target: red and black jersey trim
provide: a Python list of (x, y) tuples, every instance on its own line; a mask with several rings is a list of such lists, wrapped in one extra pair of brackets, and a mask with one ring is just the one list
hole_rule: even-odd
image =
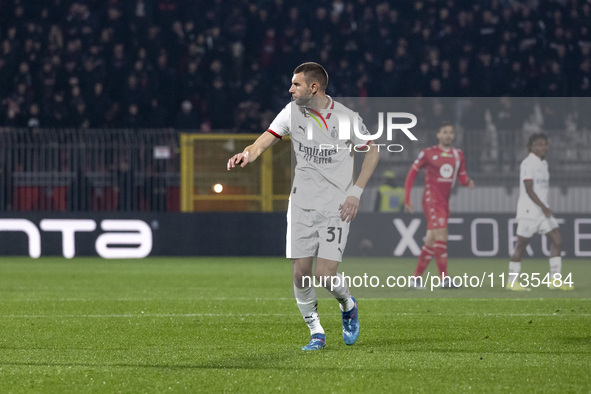
[(276, 137), (280, 139), (282, 139), (282, 136), (278, 134), (272, 130), (270, 129), (268, 129), (265, 131), (269, 132)]
[[(331, 98), (333, 97), (328, 96), (330, 99), (331, 100), (331, 104), (329, 108), (331, 110), (333, 110), (335, 105), (335, 101)], [(328, 113), (326, 117), (326, 119), (330, 119), (331, 113)]]

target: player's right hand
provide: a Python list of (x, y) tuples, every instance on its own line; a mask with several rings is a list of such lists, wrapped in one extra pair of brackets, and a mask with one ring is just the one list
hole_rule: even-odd
[(542, 210), (545, 216), (549, 218), (553, 216), (553, 213), (551, 209), (547, 207), (543, 207)]
[(406, 202), (405, 205), (405, 211), (409, 213), (414, 213), (414, 208), (413, 204), (409, 202), (408, 205)]
[(238, 163), (241, 167), (245, 167), (248, 162), (249, 162), (249, 155), (248, 151), (244, 151), (244, 152), (236, 154), (228, 160), (227, 167), (228, 171), (235, 167)]

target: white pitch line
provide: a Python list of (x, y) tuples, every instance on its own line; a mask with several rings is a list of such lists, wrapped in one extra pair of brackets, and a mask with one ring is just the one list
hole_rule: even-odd
[[(235, 317), (239, 318), (248, 317), (278, 317), (293, 316), (295, 313), (243, 313), (239, 314), (229, 313), (200, 313), (178, 314), (144, 314), (97, 314), (87, 315), (83, 314), (79, 315), (72, 314), (68, 315), (10, 315), (0, 316), (0, 319), (13, 318), (50, 318), (54, 319), (67, 318), (141, 318), (145, 317), (168, 318), (208, 317)], [(450, 317), (464, 316), (519, 317), (561, 317), (574, 316), (591, 317), (589, 313), (576, 314), (567, 312), (559, 313), (468, 313), (460, 314), (438, 313), (423, 312), (423, 313), (402, 313), (366, 313), (363, 315), (376, 316), (427, 316)]]
[[(238, 297), (234, 298), (226, 297), (194, 297), (189, 298), (173, 298), (169, 299), (163, 298), (97, 298), (90, 299), (86, 298), (57, 298), (53, 299), (45, 298), (41, 300), (37, 298), (3, 300), (3, 302), (37, 302), (41, 301), (48, 302), (46, 301), (57, 302), (55, 301), (64, 302), (89, 302), (98, 301), (102, 302), (109, 301), (113, 301), (117, 302), (124, 301), (139, 301), (143, 302), (148, 301), (168, 301), (172, 300), (177, 301), (249, 301), (279, 301), (296, 300), (292, 297), (272, 297), (268, 298), (254, 297)], [(329, 299), (328, 295), (327, 297), (322, 297)]]
[[(177, 301), (241, 301), (284, 301), (295, 300), (295, 297), (193, 297), (189, 298), (173, 298), (169, 299), (163, 298), (97, 298), (90, 299), (86, 298), (59, 298), (51, 299), (45, 298), (41, 300), (37, 298), (25, 299), (17, 299), (3, 300), (3, 302), (37, 302), (41, 301), (60, 302), (89, 302), (98, 301), (102, 302), (109, 301), (119, 302), (124, 301), (137, 301), (141, 302), (152, 301), (168, 301), (172, 300)], [(574, 300), (591, 302), (591, 298), (565, 298), (557, 297), (535, 298), (510, 298), (506, 297), (488, 298), (464, 298), (460, 297), (448, 298), (424, 297), (399, 297), (381, 297), (377, 298), (360, 298), (360, 301), (394, 301), (436, 300), (439, 302), (446, 302), (459, 299), (474, 302), (483, 302), (503, 300), (507, 301), (516, 302), (555, 300)], [(319, 299), (331, 299), (330, 295), (325, 297), (319, 297)]]

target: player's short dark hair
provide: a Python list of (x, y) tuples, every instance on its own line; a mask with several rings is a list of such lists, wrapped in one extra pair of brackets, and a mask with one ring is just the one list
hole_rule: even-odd
[(453, 123), (451, 121), (447, 120), (442, 120), (444, 121), (439, 122), (439, 126), (437, 130), (438, 133), (442, 128), (447, 127), (449, 126), (454, 127)]
[(543, 139), (547, 141), (548, 141), (548, 136), (544, 133), (534, 133), (529, 137), (527, 145), (529, 151), (531, 151), (531, 149), (535, 141), (539, 139)]
[(327, 72), (323, 66), (317, 63), (313, 62), (308, 62), (302, 64), (295, 68), (293, 74), (303, 73), (307, 84), (309, 85), (313, 82), (317, 82), (319, 86), (319, 90), (325, 91), (328, 83), (328, 76)]

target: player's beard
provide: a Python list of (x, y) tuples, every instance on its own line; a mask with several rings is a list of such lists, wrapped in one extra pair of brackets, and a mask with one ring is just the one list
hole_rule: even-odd
[(295, 103), (299, 106), (304, 106), (309, 107), (313, 106), (314, 98), (314, 96), (310, 94), (310, 90), (309, 90), (307, 91), (306, 92), (306, 96), (298, 97), (294, 97), (292, 96)]
[(453, 143), (453, 139), (450, 139), (448, 143), (448, 141), (441, 141), (441, 145), (445, 148), (448, 149), (452, 147)]

